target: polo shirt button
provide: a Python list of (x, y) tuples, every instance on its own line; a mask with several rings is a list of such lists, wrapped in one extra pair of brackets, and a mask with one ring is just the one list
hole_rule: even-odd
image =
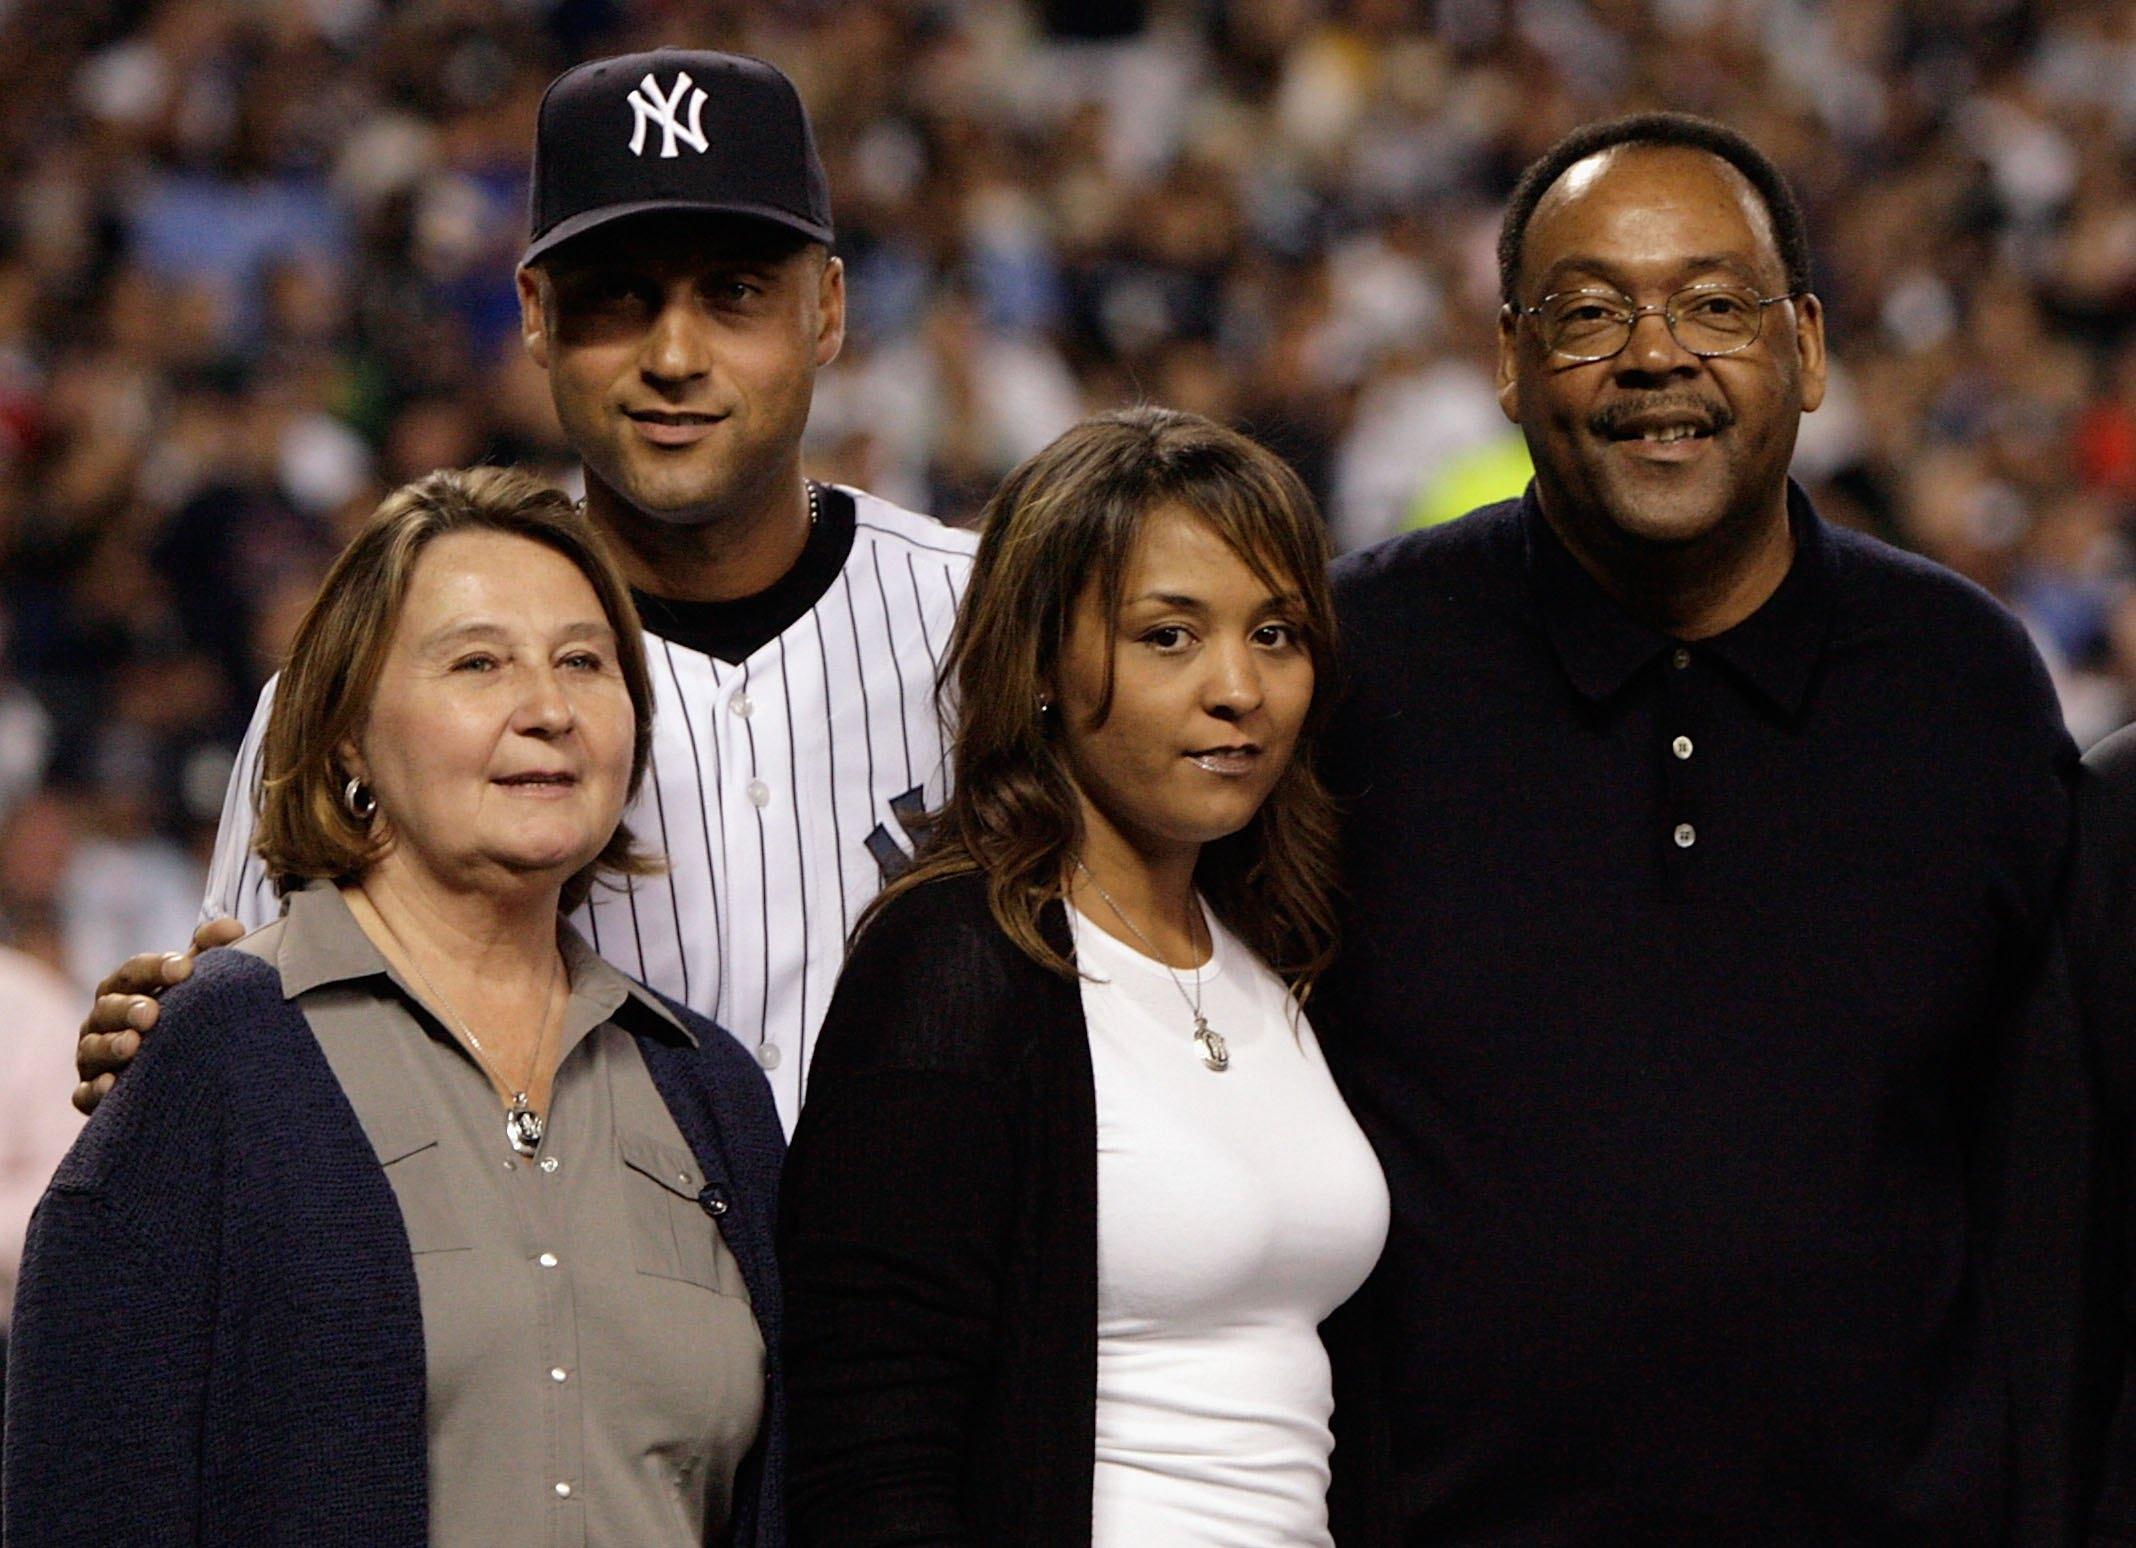
[(739, 692), (732, 697), (729, 705), (730, 711), (739, 718), (747, 719), (753, 714), (753, 702), (747, 694)]
[(568, 1482), (560, 1481), (554, 1485), (554, 1491), (559, 1498), (569, 1498), (572, 1493), (572, 1487)]
[(540, 1170), (545, 1173), (554, 1173), (560, 1165), (558, 1158), (551, 1156), (542, 1158), (539, 1163)]
[(781, 1061), (781, 1051), (776, 1043), (765, 1042), (757, 1046), (755, 1051), (757, 1060), (762, 1068), (768, 1071), (777, 1069)]
[(558, 1266), (559, 1260), (556, 1255), (551, 1252), (542, 1252), (537, 1259), (538, 1264), (545, 1268), (553, 1268)]
[(746, 788), (746, 794), (751, 803), (760, 809), (769, 804), (771, 797), (770, 789), (764, 781), (759, 779), (750, 781)]
[(1680, 760), (1688, 760), (1693, 754), (1693, 742), (1688, 736), (1678, 735), (1671, 744), (1673, 755)]
[(1688, 823), (1683, 823), (1676, 826), (1673, 835), (1674, 842), (1680, 848), (1688, 849), (1696, 842), (1696, 833), (1694, 827)]
[(1690, 652), (1685, 648), (1679, 647), (1673, 652), (1672, 663), (1677, 670), (1687, 669), (1691, 660)]
[(550, 1376), (554, 1383), (564, 1383), (568, 1378), (568, 1373), (563, 1367), (551, 1368)]

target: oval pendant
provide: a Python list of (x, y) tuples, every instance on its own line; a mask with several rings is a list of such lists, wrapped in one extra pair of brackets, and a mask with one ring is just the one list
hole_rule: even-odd
[(505, 1116), (505, 1133), (509, 1144), (514, 1151), (523, 1156), (532, 1156), (536, 1154), (543, 1132), (543, 1120), (541, 1116), (522, 1106), (515, 1106)]
[(1221, 1034), (1209, 1027), (1205, 1020), (1197, 1016), (1194, 1040), (1201, 1050), (1202, 1061), (1207, 1068), (1215, 1072), (1226, 1071), (1229, 1066), (1228, 1046)]

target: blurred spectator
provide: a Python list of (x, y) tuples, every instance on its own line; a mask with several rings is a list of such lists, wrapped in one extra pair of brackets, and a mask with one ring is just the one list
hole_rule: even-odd
[(0, 1391), (4, 1391), (6, 1317), (12, 1304), (30, 1214), (83, 1122), (65, 1098), (74, 1086), (73, 1050), (83, 1007), (76, 989), (40, 963), (20, 953), (0, 946), (0, 1003), (9, 1010), (0, 1033), (0, 1100), (10, 1117), (0, 1128)]
[[(832, 186), (853, 301), (847, 354), (820, 379), (811, 466), (953, 519), (970, 519), (1005, 469), (1082, 412), (1126, 399), (1164, 398), (1251, 428), (1294, 461), (1349, 547), (1517, 489), (1526, 467), (1492, 391), (1498, 210), (1518, 168), (1571, 123), (1637, 107), (1680, 107), (1732, 121), (1780, 158), (1807, 203), (1835, 358), (1827, 405), (1806, 421), (1796, 469), (1823, 509), (1952, 564), (2018, 608), (2049, 658), (2082, 741), (2136, 714), (2136, 0), (1928, 8), (1912, 0), (1106, 0), (1101, 4), (838, 0), (682, 7), (665, 0), (156, 0), (0, 7), (0, 603), (11, 625), (0, 705), (0, 908), (13, 935), (64, 961), (74, 907), (99, 910), (91, 952), (165, 945), (161, 904), (122, 918), (91, 879), (137, 865), (171, 896), (213, 810), (193, 798), (241, 723), (323, 564), (384, 487), (441, 463), (510, 459), (576, 479), (518, 332), (510, 269), (520, 247), (530, 123), (544, 83), (576, 58), (669, 42), (739, 49), (779, 62), (809, 97)], [(63, 836), (73, 883), (12, 871)]]
[(175, 835), (213, 829), (231, 763), (216, 744), (203, 740), (221, 710), (221, 682), (213, 665), (203, 657), (182, 655), (134, 660), (115, 676), (106, 720), (85, 749), (86, 793), (78, 808), (81, 827), (59, 889), (65, 971), (80, 984), (91, 986), (123, 958), (162, 942), (186, 942), (197, 919), (205, 880), (203, 861)]
[[(59, 977), (66, 975), (67, 952), (62, 893), (78, 844), (78, 824), (71, 803), (56, 792), (45, 791), (19, 804), (0, 826), (0, 924), (4, 924), (7, 945), (32, 958)], [(115, 958), (98, 970), (98, 978), (120, 959)]]
[(4, 823), (11, 810), (41, 787), (51, 758), (53, 733), (51, 718), (36, 697), (10, 677), (6, 652), (8, 629), (5, 613), (0, 611), (0, 823)]

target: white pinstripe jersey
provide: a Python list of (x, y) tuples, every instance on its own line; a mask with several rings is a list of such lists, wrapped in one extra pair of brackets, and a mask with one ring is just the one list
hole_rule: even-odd
[[(627, 820), (642, 844), (660, 846), (669, 869), (618, 892), (599, 887), (574, 921), (599, 952), (622, 969), (717, 1021), (760, 1056), (789, 1131), (799, 1110), (815, 1034), (830, 998), (850, 927), (886, 878), (910, 856), (910, 820), (946, 795), (945, 737), (933, 699), (934, 674), (967, 579), (976, 537), (850, 489), (855, 506), (854, 545), (835, 579), (804, 615), (739, 663), (729, 664), (651, 632), (646, 637), (656, 707), (651, 769)], [(234, 915), (252, 929), (277, 917), (281, 907), (252, 848), (258, 751), (274, 689), (264, 688), (226, 794), (202, 917)]]

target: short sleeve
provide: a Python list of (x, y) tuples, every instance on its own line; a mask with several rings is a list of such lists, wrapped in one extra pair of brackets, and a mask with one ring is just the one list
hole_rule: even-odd
[(279, 918), (282, 908), (264, 866), (252, 849), (257, 827), (260, 754), (278, 680), (274, 678), (264, 685), (231, 772), (220, 817), (200, 921), (235, 916), (249, 932)]

